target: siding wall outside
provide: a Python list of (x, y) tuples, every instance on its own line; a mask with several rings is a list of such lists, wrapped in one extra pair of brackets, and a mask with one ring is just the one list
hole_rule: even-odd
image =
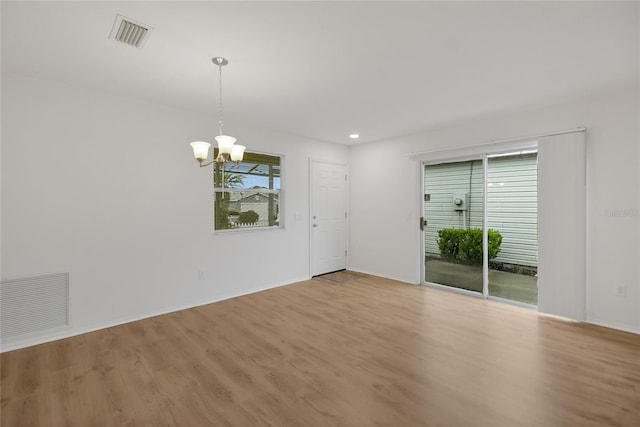
[[(494, 261), (526, 266), (537, 266), (537, 154), (533, 153), (524, 155), (490, 158), (488, 165), (488, 226), (502, 233), (503, 239), (500, 253)], [(425, 192), (431, 199), (424, 202), (424, 213), (428, 223), (425, 229), (425, 252), (427, 256), (440, 254), (437, 244), (437, 230), (444, 228), (482, 228), (482, 161), (469, 161), (425, 166)], [(467, 211), (455, 211), (453, 201), (454, 197), (468, 192)]]
[[(461, 229), (467, 227), (482, 227), (482, 164), (480, 160), (432, 165), (425, 166), (425, 180), (424, 193), (429, 196), (429, 200), (424, 202), (424, 212), (427, 223), (425, 230), (425, 254), (430, 255), (440, 255), (437, 243), (438, 231), (443, 228), (456, 228)], [(456, 211), (453, 204), (454, 194), (463, 194), (468, 193), (468, 211)]]
[(527, 266), (537, 266), (537, 153), (527, 155), (491, 158), (489, 160), (487, 173), (488, 183), (487, 211), (489, 228), (497, 230), (502, 234), (503, 238), (500, 252), (494, 261)]

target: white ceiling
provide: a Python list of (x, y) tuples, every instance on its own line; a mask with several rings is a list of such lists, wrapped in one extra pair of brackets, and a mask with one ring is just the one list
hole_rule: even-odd
[[(212, 133), (216, 133), (217, 95), (217, 69), (211, 62), (212, 56), (225, 56), (231, 63), (223, 69), (225, 121), (230, 134), (234, 124), (246, 121), (314, 139), (349, 144), (348, 133), (359, 132), (363, 142), (387, 139), (477, 116), (560, 101), (639, 82), (639, 3), (598, 2), (265, 2), (2, 2), (2, 71), (53, 80), (211, 114)], [(107, 39), (117, 13), (155, 28), (143, 49), (136, 49)]]

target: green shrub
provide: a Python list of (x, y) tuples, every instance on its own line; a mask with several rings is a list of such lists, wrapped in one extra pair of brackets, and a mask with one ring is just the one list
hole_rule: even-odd
[[(478, 228), (464, 229), (459, 229), (447, 228), (438, 231), (438, 246), (442, 257), (448, 260), (471, 264), (482, 264), (483, 253), (482, 248), (482, 229)], [(488, 229), (488, 251), (489, 259), (495, 258), (500, 251), (500, 247), (502, 240), (501, 234), (497, 230)]]
[(447, 228), (438, 230), (438, 237), (437, 241), (441, 256), (445, 259), (452, 260), (458, 260), (459, 246), (461, 239), (462, 234), (465, 230)]
[(238, 222), (243, 223), (255, 223), (258, 221), (259, 215), (258, 213), (252, 210), (250, 210), (245, 212), (241, 212), (238, 219)]
[(503, 238), (500, 232), (492, 229), (488, 229), (488, 259), (490, 260), (495, 258), (499, 254), (500, 250), (500, 246), (502, 242)]

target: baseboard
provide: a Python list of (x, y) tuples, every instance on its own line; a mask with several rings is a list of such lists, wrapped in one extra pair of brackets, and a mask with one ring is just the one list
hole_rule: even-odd
[(205, 305), (260, 292), (305, 281), (311, 278), (306, 276), (282, 283), (274, 284), (249, 289), (243, 292), (236, 293), (219, 296), (213, 299), (200, 301), (190, 304), (169, 307), (159, 310), (111, 320), (91, 325), (87, 325), (75, 328), (69, 327), (53, 329), (37, 335), (22, 335), (0, 343), (0, 353), (6, 352), (59, 340), (129, 323), (161, 315)]
[(632, 333), (640, 335), (640, 328), (635, 328), (613, 322), (609, 322), (596, 319), (589, 319), (582, 321), (585, 323), (603, 327), (611, 329), (620, 330), (620, 331)]
[(351, 268), (350, 266), (349, 270), (358, 273), (366, 274), (375, 276), (380, 277), (386, 279), (394, 280), (400, 282), (410, 284), (417, 285), (421, 284), (418, 282), (408, 281), (405, 279), (400, 278), (383, 274), (375, 272), (365, 270), (361, 270), (356, 268)]

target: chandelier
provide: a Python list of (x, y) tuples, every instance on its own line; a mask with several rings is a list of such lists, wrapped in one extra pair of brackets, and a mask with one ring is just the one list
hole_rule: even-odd
[(238, 164), (243, 158), (246, 147), (235, 143), (237, 140), (236, 138), (228, 135), (224, 135), (223, 130), (222, 85), (222, 67), (228, 64), (228, 60), (222, 57), (215, 57), (211, 60), (219, 68), (219, 103), (218, 107), (219, 118), (218, 122), (219, 126), (219, 135), (215, 137), (218, 147), (218, 156), (206, 163), (210, 146), (212, 145), (208, 142), (200, 141), (191, 142), (190, 144), (193, 149), (195, 158), (199, 163), (199, 167), (206, 167), (216, 162), (220, 167), (224, 167), (225, 163), (232, 161)]

